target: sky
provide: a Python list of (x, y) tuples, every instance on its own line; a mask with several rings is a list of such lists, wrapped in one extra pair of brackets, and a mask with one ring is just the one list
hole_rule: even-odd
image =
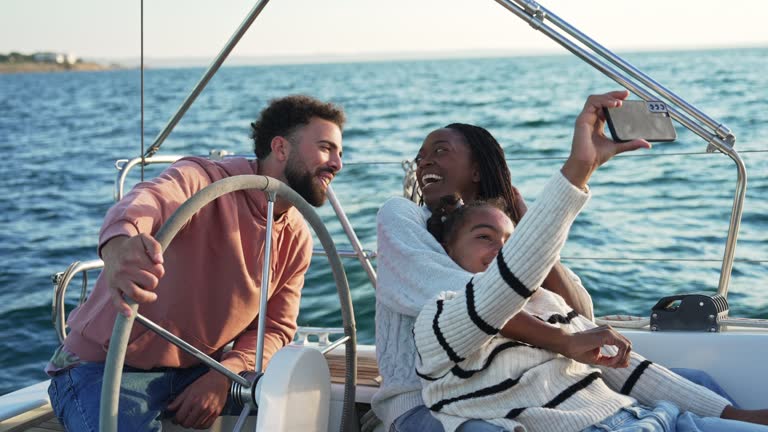
[[(371, 57), (412, 53), (495, 52), (530, 54), (565, 52), (542, 34), (537, 32), (493, 0), (271, 0), (230, 57), (322, 56)], [(610, 49), (618, 51), (757, 46), (768, 46), (768, 2), (760, 0), (589, 0), (542, 0), (541, 4)], [(140, 0), (1, 0), (0, 5), (0, 53), (48, 51), (70, 52), (87, 59), (137, 59), (140, 53)], [(209, 60), (216, 55), (256, 2), (240, 0), (145, 0), (144, 5), (144, 54), (147, 59), (199, 58)]]

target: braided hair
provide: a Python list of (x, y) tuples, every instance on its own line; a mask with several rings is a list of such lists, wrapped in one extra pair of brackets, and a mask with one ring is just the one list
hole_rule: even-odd
[(516, 205), (518, 198), (512, 184), (510, 171), (506, 163), (502, 147), (489, 131), (481, 127), (462, 123), (453, 123), (444, 127), (457, 131), (463, 135), (478, 166), (481, 178), (478, 199), (486, 199), (501, 198), (506, 204), (505, 212), (509, 215), (515, 225), (519, 222), (522, 216)]
[(427, 221), (427, 229), (436, 239), (440, 243), (445, 246), (449, 244), (453, 236), (458, 229), (462, 227), (467, 216), (476, 209), (488, 207), (496, 208), (502, 211), (511, 219), (506, 202), (501, 197), (485, 200), (474, 200), (464, 204), (457, 194), (441, 197), (438, 204), (433, 208), (430, 208), (431, 214)]

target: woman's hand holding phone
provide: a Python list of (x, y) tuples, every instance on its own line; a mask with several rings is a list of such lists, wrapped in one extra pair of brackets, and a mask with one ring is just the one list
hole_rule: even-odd
[(642, 148), (651, 148), (650, 143), (642, 138), (623, 143), (618, 143), (606, 137), (604, 131), (606, 121), (604, 112), (604, 108), (613, 108), (621, 106), (624, 100), (629, 96), (629, 92), (625, 90), (606, 93), (607, 94), (589, 96), (582, 111), (576, 119), (574, 134), (570, 156), (563, 166), (562, 171), (563, 175), (575, 186), (584, 189), (593, 172), (601, 165), (617, 154)]

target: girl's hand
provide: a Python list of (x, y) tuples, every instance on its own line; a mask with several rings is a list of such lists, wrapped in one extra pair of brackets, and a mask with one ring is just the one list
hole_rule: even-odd
[[(629, 366), (631, 347), (631, 342), (625, 337), (609, 326), (599, 326), (588, 330), (572, 334), (563, 349), (556, 351), (567, 357), (582, 363), (617, 368), (624, 368)], [(618, 350), (615, 356), (607, 356), (602, 353), (602, 346), (615, 346)]]

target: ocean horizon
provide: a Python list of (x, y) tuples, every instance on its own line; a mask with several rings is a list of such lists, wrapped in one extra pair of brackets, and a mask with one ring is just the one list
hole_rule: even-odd
[[(276, 66), (326, 64), (343, 64), (412, 61), (470, 59), (491, 59), (529, 57), (544, 57), (559, 56), (568, 57), (572, 55), (563, 48), (554, 45), (550, 48), (525, 50), (516, 49), (438, 50), (428, 51), (418, 50), (408, 51), (352, 52), (345, 53), (333, 52), (320, 52), (300, 54), (266, 55), (262, 56), (252, 55), (230, 55), (222, 65), (222, 68), (245, 66)], [(614, 52), (620, 56), (647, 53), (702, 52), (728, 50), (748, 50), (768, 48), (767, 44), (712, 45), (692, 47), (683, 45), (670, 47), (660, 50), (656, 47), (640, 46), (615, 50)], [(171, 68), (208, 67), (215, 56), (200, 56), (160, 57), (148, 56), (144, 59), (145, 67), (157, 69)], [(127, 68), (137, 68), (141, 65), (140, 56), (120, 57), (88, 56), (88, 60), (104, 64), (117, 64)]]

